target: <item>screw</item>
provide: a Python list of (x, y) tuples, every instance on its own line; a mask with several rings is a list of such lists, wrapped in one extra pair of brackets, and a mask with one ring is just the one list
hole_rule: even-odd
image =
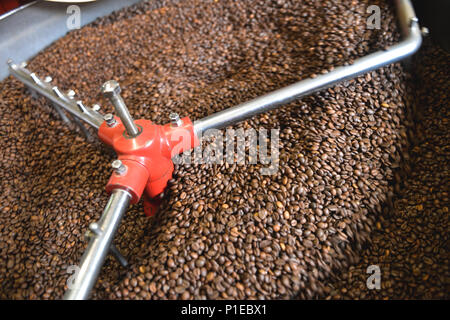
[(169, 116), (170, 119), (172, 124), (177, 127), (180, 127), (183, 123), (178, 114), (176, 113), (170, 113)]
[(112, 163), (112, 167), (116, 173), (117, 174), (121, 175), (122, 174), (126, 171), (126, 167), (127, 166), (123, 165), (122, 161), (118, 160), (114, 160)]
[(99, 111), (101, 108), (99, 104), (95, 104), (92, 106), (92, 110), (97, 111)]
[(49, 83), (52, 81), (52, 77), (50, 76), (46, 76), (44, 80), (44, 82)]
[(109, 127), (113, 127), (117, 125), (117, 122), (114, 117), (113, 114), (109, 113), (105, 115), (103, 116), (105, 117), (103, 117)]

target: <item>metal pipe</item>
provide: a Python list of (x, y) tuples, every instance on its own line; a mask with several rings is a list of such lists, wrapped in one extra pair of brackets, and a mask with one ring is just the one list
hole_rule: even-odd
[(139, 135), (139, 131), (132, 118), (127, 107), (120, 94), (121, 90), (119, 84), (113, 80), (109, 80), (103, 84), (102, 88), (102, 92), (106, 97), (110, 99), (111, 102), (114, 106), (116, 112), (118, 116), (121, 120), (129, 136), (134, 137)]
[(138, 129), (133, 120), (121, 96), (115, 96), (117, 97), (112, 97), (111, 100), (115, 108), (115, 110), (117, 114), (121, 120), (129, 136), (134, 137), (138, 135), (139, 133)]
[(362, 74), (392, 63), (396, 62), (411, 55), (417, 51), (421, 45), (422, 39), (417, 17), (409, 0), (397, 0), (396, 5), (398, 13), (399, 24), (404, 33), (404, 39), (399, 43), (386, 50), (379, 51), (355, 60), (352, 65), (338, 67), (332, 71), (326, 74), (320, 75), (315, 78), (306, 79), (264, 95), (236, 106), (216, 113), (201, 119), (194, 122), (194, 129), (197, 136), (209, 129), (220, 129), (252, 117), (258, 114), (269, 111), (303, 96), (325, 89), (335, 84), (358, 76)]
[(95, 284), (105, 259), (109, 251), (115, 234), (124, 214), (128, 208), (131, 196), (127, 191), (119, 189), (114, 189), (100, 219), (95, 225), (95, 230), (93, 230), (93, 235), (90, 240), (87, 248), (81, 259), (80, 268), (76, 276), (75, 281), (66, 292), (64, 296), (64, 300), (79, 300), (88, 299), (91, 291)]
[(62, 108), (74, 116), (84, 121), (93, 127), (98, 129), (104, 120), (100, 113), (91, 109), (86, 107), (84, 111), (81, 111), (77, 105), (76, 101), (72, 101), (59, 91), (57, 87), (53, 87), (48, 83), (41, 80), (33, 73), (31, 73), (26, 69), (13, 63), (10, 59), (8, 63), (11, 74), (26, 85), (30, 89), (35, 91), (50, 100), (53, 104)]

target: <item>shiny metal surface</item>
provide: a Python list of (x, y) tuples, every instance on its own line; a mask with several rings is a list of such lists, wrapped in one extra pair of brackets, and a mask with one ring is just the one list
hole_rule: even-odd
[(22, 10), (26, 9), (28, 7), (37, 3), (39, 1), (33, 1), (29, 3), (28, 3), (14, 9), (7, 12), (2, 15), (0, 15), (0, 21), (6, 19), (6, 18), (15, 14)]
[(79, 300), (88, 299), (91, 291), (95, 284), (99, 273), (106, 257), (111, 247), (113, 239), (124, 214), (128, 208), (131, 196), (127, 191), (117, 189), (113, 191), (100, 219), (95, 225), (91, 223), (90, 230), (93, 234), (89, 242), (88, 246), (81, 259), (80, 267), (74, 284), (65, 292), (64, 299), (69, 300)]
[(219, 129), (236, 123), (256, 115), (276, 108), (281, 105), (288, 103), (298, 98), (327, 88), (338, 83), (358, 76), (365, 73), (381, 67), (401, 60), (415, 53), (420, 47), (422, 40), (421, 31), (412, 6), (409, 0), (395, 0), (397, 8), (399, 23), (404, 35), (404, 40), (386, 50), (382, 50), (355, 60), (351, 65), (338, 67), (326, 74), (320, 75), (315, 78), (306, 79), (254, 99), (231, 108), (216, 113), (201, 119), (194, 122), (194, 129), (197, 135), (209, 129)]
[(119, 84), (113, 80), (109, 80), (103, 84), (101, 89), (104, 96), (110, 100), (113, 105), (118, 116), (121, 120), (129, 136), (134, 137), (138, 135), (139, 131), (132, 118), (127, 107), (120, 94), (121, 90)]
[[(100, 229), (97, 222), (90, 224), (89, 229), (85, 232), (84, 236), (84, 240), (88, 242), (96, 235), (100, 235), (99, 234)], [(109, 249), (111, 251), (110, 252), (123, 267), (127, 267), (128, 263), (126, 259), (120, 252), (114, 244), (112, 243)]]
[(110, 249), (110, 251), (111, 253), (120, 264), (124, 268), (128, 266), (128, 262), (127, 260), (120, 252), (114, 244), (111, 244)]
[(113, 169), (116, 173), (117, 174), (121, 175), (122, 174), (126, 171), (126, 167), (122, 162), (122, 161), (117, 159), (113, 161), (111, 165)]
[(109, 127), (113, 127), (117, 125), (117, 121), (115, 119), (113, 114), (109, 113), (105, 115), (103, 116), (105, 117), (103, 117), (106, 122), (106, 123), (108, 126)]
[(179, 114), (177, 113), (170, 113), (169, 116), (171, 122), (173, 126), (179, 127), (182, 126), (183, 122), (180, 118)]
[(14, 64), (10, 59), (8, 62), (10, 73), (15, 77), (26, 85), (29, 89), (34, 91), (45, 97), (51, 101), (53, 105), (55, 105), (71, 114), (71, 115), (80, 119), (97, 129), (103, 122), (103, 118), (100, 113), (90, 108), (84, 106), (81, 108), (77, 101), (71, 99), (58, 88), (50, 84), (50, 82), (46, 82), (42, 80), (34, 73), (32, 73), (23, 66)]

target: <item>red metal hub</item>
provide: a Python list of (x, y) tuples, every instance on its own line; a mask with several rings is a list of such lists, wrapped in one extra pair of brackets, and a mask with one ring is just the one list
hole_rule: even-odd
[(194, 132), (192, 123), (188, 117), (182, 118), (182, 125), (178, 126), (173, 124), (157, 125), (148, 120), (141, 119), (134, 121), (140, 132), (136, 137), (129, 137), (119, 117), (115, 117), (117, 124), (111, 127), (104, 122), (100, 127), (98, 133), (100, 139), (114, 149), (125, 168), (122, 172), (114, 172), (108, 182), (106, 189), (108, 193), (117, 188), (126, 190), (132, 195), (131, 204), (138, 203), (145, 190), (144, 205), (144, 210), (147, 217), (155, 214), (160, 202), (159, 195), (163, 192), (172, 176), (174, 168), (172, 157), (197, 146), (199, 142)]

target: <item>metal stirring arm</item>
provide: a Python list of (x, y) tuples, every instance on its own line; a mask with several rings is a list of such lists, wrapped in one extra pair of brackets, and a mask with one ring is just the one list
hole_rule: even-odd
[[(110, 198), (99, 221), (91, 224), (85, 235), (85, 240), (88, 241), (88, 245), (81, 259), (80, 266), (74, 283), (71, 284), (63, 298), (73, 300), (88, 299), (91, 291), (96, 282), (99, 273), (108, 253), (112, 253), (122, 266), (127, 267), (127, 261), (113, 244), (113, 238), (130, 203), (131, 195), (125, 190), (117, 189), (112, 191)], [(104, 121), (104, 117), (98, 112), (100, 106), (94, 105), (91, 109), (81, 102), (74, 99), (75, 94), (73, 90), (64, 93), (56, 86), (51, 85), (52, 78), (48, 76), (43, 80), (27, 69), (25, 63), (18, 65), (9, 59), (8, 64), (11, 74), (24, 83), (35, 97), (37, 93), (50, 100), (52, 104), (64, 122), (71, 122), (64, 111), (68, 112), (77, 126), (88, 136), (87, 130), (80, 121), (81, 120), (98, 130)], [(110, 98), (118, 100), (114, 105), (117, 113), (128, 115), (127, 119), (132, 126), (133, 121), (119, 94), (120, 89), (115, 81), (108, 81), (104, 87), (104, 94)]]
[(351, 79), (368, 72), (401, 60), (413, 54), (420, 48), (422, 40), (422, 32), (419, 27), (418, 20), (415, 14), (412, 4), (409, 0), (395, 0), (397, 10), (398, 22), (403, 34), (403, 40), (387, 49), (376, 52), (355, 60), (351, 65), (338, 67), (328, 73), (320, 75), (314, 78), (306, 79), (256, 98), (252, 100), (216, 113), (201, 119), (194, 122), (194, 128), (197, 136), (209, 129), (219, 129), (239, 122), (265, 112), (275, 109), (280, 106), (299, 98), (330, 87), (343, 81)]
[[(386, 50), (382, 50), (357, 59), (351, 65), (338, 67), (328, 73), (300, 81), (236, 106), (216, 113), (196, 121), (194, 128), (197, 135), (211, 128), (222, 128), (244, 120), (261, 113), (269, 111), (299, 98), (327, 88), (333, 85), (376, 69), (399, 61), (415, 53), (420, 47), (422, 40), (422, 32), (410, 0), (394, 0), (397, 10), (398, 22), (404, 37), (402, 41)], [(61, 115), (60, 107), (76, 117), (86, 122), (97, 129), (104, 121), (102, 116), (97, 110), (84, 106), (81, 101), (72, 100), (59, 91), (57, 87), (52, 87), (48, 81), (43, 81), (24, 67), (14, 64), (10, 59), (8, 63), (11, 74), (20, 80), (31, 90), (37, 92), (52, 101), (57, 110)], [(116, 99), (115, 104), (120, 105), (124, 103), (120, 98), (116, 98), (116, 93), (113, 88), (108, 87), (104, 89), (110, 92), (111, 100)], [(130, 128), (131, 137), (137, 133), (136, 129)], [(124, 114), (124, 123), (132, 124), (126, 119), (130, 117)], [(116, 108), (116, 111), (120, 114), (124, 108)]]
[(36, 92), (50, 100), (65, 122), (69, 121), (62, 111), (64, 110), (71, 114), (71, 115), (84, 121), (94, 128), (98, 129), (103, 122), (103, 116), (98, 111), (98, 107), (91, 108), (83, 105), (82, 101), (76, 101), (74, 98), (74, 92), (70, 91), (66, 94), (62, 92), (59, 88), (50, 84), (52, 78), (48, 77), (44, 80), (40, 79), (36, 74), (31, 72), (27, 69), (25, 64), (17, 65), (12, 60), (8, 60), (9, 69), (11, 74), (26, 85), (32, 92)]
[(91, 291), (95, 284), (105, 259), (109, 251), (116, 250), (112, 245), (113, 239), (123, 217), (128, 208), (131, 196), (127, 191), (118, 189), (113, 191), (107, 204), (99, 221), (90, 225), (90, 230), (93, 235), (89, 237), (89, 243), (81, 259), (80, 267), (75, 278), (75, 282), (71, 285), (64, 295), (64, 299), (69, 300), (80, 300), (88, 299)]

